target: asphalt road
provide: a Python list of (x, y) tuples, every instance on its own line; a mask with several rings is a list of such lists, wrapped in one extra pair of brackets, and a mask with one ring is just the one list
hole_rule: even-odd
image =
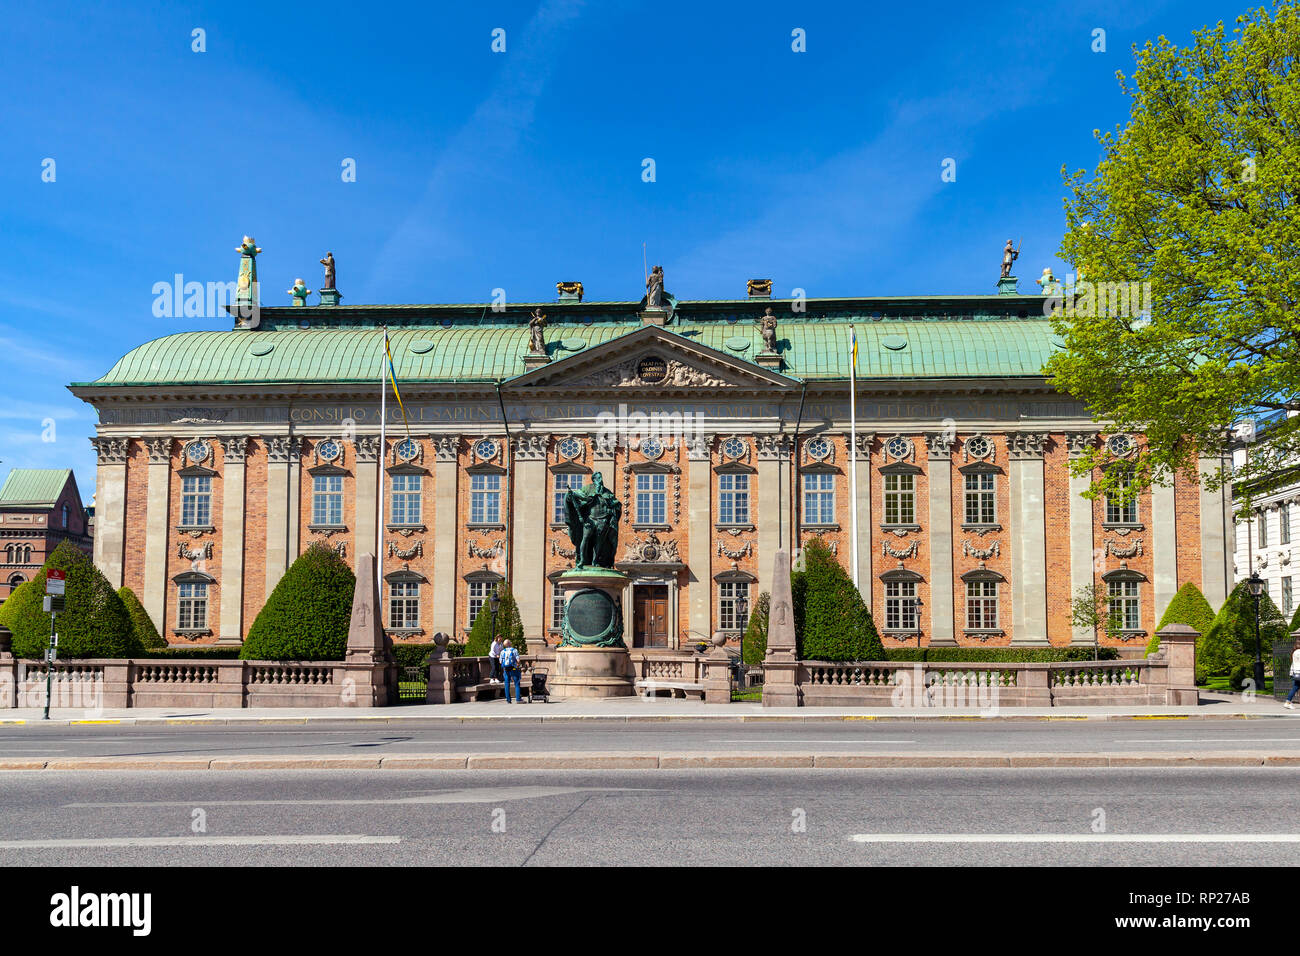
[(280, 725), (242, 726), (21, 725), (0, 727), (0, 757), (162, 756), (305, 755), (358, 755), (420, 753), (600, 751), (701, 751), (712, 752), (790, 750), (827, 752), (908, 753), (1016, 752), (1059, 753), (1174, 751), (1229, 752), (1265, 749), (1271, 752), (1300, 752), (1300, 721), (1235, 719), (1220, 721), (1135, 720), (1113, 721), (958, 721), (873, 723), (869, 721), (734, 723), (702, 720), (655, 723), (501, 723), (461, 724), (404, 722), (398, 727)]
[(183, 774), (97, 772), (6, 773), (0, 810), (0, 866), (257, 865), (699, 865), (703, 864), (828, 865), (1215, 865), (1252, 860), (1288, 866), (1300, 859), (1296, 821), (1300, 768), (1244, 770), (1007, 770), (532, 772), (310, 771)]

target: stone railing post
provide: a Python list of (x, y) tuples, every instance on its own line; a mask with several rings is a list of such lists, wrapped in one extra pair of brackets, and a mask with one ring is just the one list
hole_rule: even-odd
[(441, 632), (434, 635), (435, 649), (431, 652), (428, 662), (428, 673), (426, 695), (426, 703), (434, 704), (455, 703), (454, 672), (454, 660), (447, 651), (448, 635)]
[(1041, 662), (1027, 662), (1020, 666), (1017, 682), (1021, 692), (1023, 706), (1038, 707), (1053, 707), (1050, 684), (1050, 664)]
[(706, 703), (731, 703), (730, 660), (724, 649), (726, 638), (725, 632), (719, 631), (713, 635), (713, 646), (704, 659), (699, 661), (697, 665), (702, 673), (704, 688), (704, 698)]
[(1166, 679), (1164, 702), (1168, 705), (1181, 706), (1199, 706), (1199, 694), (1195, 682), (1196, 641), (1200, 635), (1196, 630), (1185, 624), (1172, 624), (1157, 632), (1160, 648), (1164, 653), (1167, 664), (1165, 669)]
[(12, 653), (12, 632), (6, 627), (0, 626), (0, 709), (17, 708), (17, 662)]
[(108, 659), (103, 661), (102, 708), (126, 708), (130, 706), (130, 689), (135, 667), (133, 659)]

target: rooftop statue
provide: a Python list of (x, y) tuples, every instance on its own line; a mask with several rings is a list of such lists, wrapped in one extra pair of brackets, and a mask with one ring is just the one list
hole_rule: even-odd
[(646, 280), (646, 304), (647, 308), (662, 308), (664, 303), (664, 273), (661, 265), (656, 265)]
[(542, 314), (540, 308), (535, 308), (531, 314), (529, 323), (530, 343), (530, 352), (544, 354), (545, 350), (543, 331), (547, 324), (546, 316)]
[(335, 278), (335, 261), (332, 252), (327, 251), (324, 258), (318, 261), (325, 267), (325, 278), (322, 288), (328, 290), (336, 289)]
[(570, 489), (565, 496), (565, 516), (570, 538), (576, 550), (575, 569), (603, 568), (613, 569), (617, 544), (618, 526), (622, 510), (622, 503), (612, 492), (604, 487), (602, 473), (597, 472), (592, 475), (592, 482), (579, 489)]
[(777, 320), (773, 314), (771, 307), (767, 307), (761, 321), (760, 328), (766, 352), (777, 352), (776, 340)]
[(1010, 277), (1013, 264), (1020, 254), (1019, 250), (1014, 248), (1014, 244), (1012, 240), (1008, 239), (1003, 251), (1001, 270), (1001, 278), (1006, 278)]

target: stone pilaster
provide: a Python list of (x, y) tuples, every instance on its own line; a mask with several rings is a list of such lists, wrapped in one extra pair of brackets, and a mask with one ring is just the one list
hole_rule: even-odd
[[(851, 451), (849, 466), (857, 472), (857, 489), (856, 504), (858, 528), (858, 592), (870, 610), (873, 592), (872, 575), (873, 551), (872, 538), (873, 515), (871, 505), (871, 452), (876, 436), (871, 433), (858, 433), (856, 437), (857, 447)], [(850, 534), (852, 525), (850, 520)]]
[(712, 498), (710, 443), (707, 439), (698, 438), (687, 443), (688, 467), (688, 526), (690, 530), (688, 550), (689, 585), (688, 629), (695, 635), (711, 635), (712, 582), (711, 569), (711, 548), (713, 541)]
[(519, 500), (523, 506), (513, 510), (510, 519), (512, 591), (520, 613), (526, 639), (536, 646), (542, 641), (546, 632), (546, 612), (549, 608), (545, 574), (545, 537), (548, 520), (546, 463), (549, 435), (525, 434), (514, 439), (514, 486), (522, 491)]
[[(380, 481), (385, 463), (379, 453), (379, 439), (377, 435), (359, 435), (353, 440), (355, 502), (353, 536), (354, 562), (359, 560), (361, 554), (379, 551), (376, 557), (377, 567), (382, 570), (385, 554), (376, 531), (380, 489), (388, 486), (387, 480)], [(385, 520), (391, 520), (391, 514)]]
[(267, 469), (266, 575), (265, 593), (268, 598), (287, 569), (290, 537), (289, 532), (290, 500), (293, 490), (290, 484), (290, 460), (296, 453), (297, 439), (287, 435), (268, 436), (265, 441), (268, 460)]
[[(757, 481), (757, 501), (755, 513), (756, 539), (756, 568), (759, 578), (756, 592), (772, 591), (771, 569), (777, 550), (784, 550), (782, 529), (785, 504), (782, 492), (782, 471), (788, 468), (791, 445), (790, 437), (780, 434), (756, 435)], [(756, 597), (751, 598), (751, 606)]]
[(122, 587), (125, 536), (126, 479), (129, 439), (97, 437), (90, 439), (97, 453), (96, 508), (96, 522), (93, 546), (94, 562), (115, 589)]
[[(1231, 492), (1229, 484), (1216, 488), (1206, 488), (1205, 479), (1218, 472), (1224, 464), (1219, 458), (1200, 458), (1198, 464), (1200, 483), (1200, 544), (1202, 560), (1201, 590), (1212, 607), (1220, 607), (1227, 598), (1233, 579), (1232, 567), (1236, 533), (1229, 505)], [(1253, 569), (1246, 568), (1246, 575)]]
[(439, 436), (435, 441), (433, 538), (434, 544), (434, 580), (439, 583), (432, 588), (433, 632), (455, 634), (457, 559), (460, 549), (457, 534), (458, 437), (453, 436)]
[(1177, 547), (1175, 494), (1171, 477), (1169, 485), (1151, 484), (1152, 565), (1153, 575), (1154, 619), (1145, 624), (1153, 630), (1177, 591)]
[(151, 617), (160, 634), (165, 633), (165, 616), (169, 526), (170, 483), (172, 438), (151, 437), (144, 440), (149, 454), (146, 507), (144, 582), (144, 592), (141, 596), (142, 604)]
[(955, 437), (949, 430), (937, 433), (926, 433), (925, 438), (928, 454), (930, 572), (929, 579), (930, 622), (930, 646), (955, 646), (953, 562), (952, 493), (952, 469), (951, 452)]
[(220, 619), (218, 633), (218, 644), (237, 644), (242, 642), (245, 506), (246, 436), (221, 436), (224, 453), (224, 461), (221, 539)]
[[(1093, 584), (1095, 560), (1093, 537), (1093, 503), (1082, 495), (1091, 485), (1090, 475), (1071, 476), (1069, 480), (1070, 574), (1070, 599), (1074, 600), (1080, 589)], [(1095, 441), (1097, 431), (1076, 431), (1067, 434), (1069, 457), (1073, 461), (1083, 456)], [(1071, 643), (1077, 645), (1092, 645), (1096, 637), (1089, 628), (1073, 626)]]
[(1011, 538), (1012, 548), (1013, 638), (1013, 645), (1047, 645), (1046, 529), (1045, 524), (1045, 466), (1044, 455), (1049, 435), (1041, 432), (1017, 432), (1010, 435), (1010, 476), (1013, 528)]

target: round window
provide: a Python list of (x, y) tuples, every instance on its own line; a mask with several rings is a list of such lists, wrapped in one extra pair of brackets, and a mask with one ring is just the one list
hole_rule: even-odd
[(807, 443), (806, 448), (807, 454), (812, 458), (818, 460), (824, 460), (830, 453), (831, 447), (829, 443), (826, 439), (818, 437), (812, 439)]
[(582, 446), (578, 439), (570, 437), (562, 440), (558, 446), (558, 452), (561, 457), (572, 460), (578, 458), (582, 452)]
[(992, 449), (990, 441), (985, 436), (974, 436), (967, 439), (965, 443), (965, 449), (970, 456), (976, 458), (984, 458), (988, 456)]
[(1123, 434), (1119, 434), (1113, 436), (1108, 439), (1107, 446), (1112, 455), (1119, 457), (1126, 456), (1132, 452), (1134, 448), (1134, 444), (1133, 440), (1130, 436)]
[(747, 449), (747, 445), (743, 439), (733, 437), (724, 442), (722, 449), (724, 457), (731, 459), (738, 459), (744, 456)]
[(399, 442), (395, 450), (398, 458), (404, 461), (408, 461), (416, 458), (419, 452), (419, 447), (416, 441), (410, 438), (406, 438)]
[(896, 459), (901, 459), (907, 457), (912, 450), (912, 445), (911, 440), (899, 436), (890, 439), (886, 445), (886, 451), (889, 456)]
[(321, 459), (327, 461), (332, 461), (338, 458), (341, 453), (341, 447), (338, 442), (332, 439), (328, 439), (321, 442), (318, 447), (318, 454)]
[(641, 441), (639, 445), (640, 450), (645, 457), (649, 459), (655, 459), (661, 456), (664, 450), (663, 444), (660, 440), (653, 438), (648, 438)]
[(196, 462), (206, 460), (210, 452), (210, 448), (207, 442), (203, 441), (194, 441), (187, 446), (186, 453), (189, 460)]
[(475, 446), (475, 453), (481, 459), (489, 460), (495, 458), (498, 452), (498, 447), (496, 442), (490, 439), (481, 439)]

